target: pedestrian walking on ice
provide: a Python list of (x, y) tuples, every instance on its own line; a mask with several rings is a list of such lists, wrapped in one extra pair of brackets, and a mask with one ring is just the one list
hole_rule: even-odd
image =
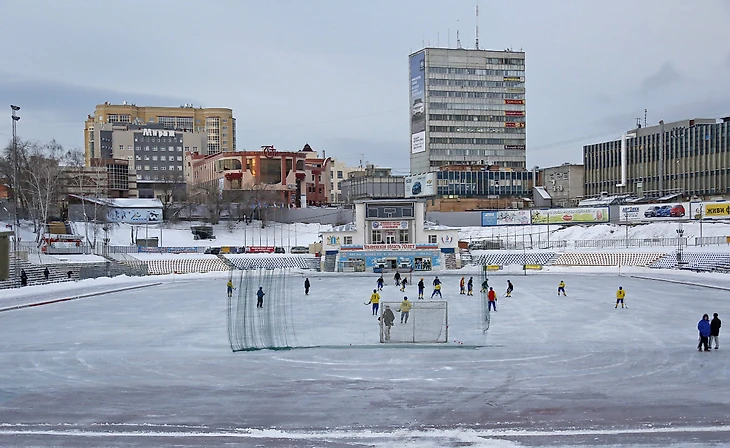
[(309, 295), (310, 285), (311, 287), (310, 282), (308, 278), (306, 278), (304, 284), (305, 291), (305, 295)]
[(257, 296), (257, 308), (263, 308), (263, 299), (265, 295), (264, 291), (263, 291), (262, 287), (259, 287), (259, 289), (256, 294)]
[(718, 313), (714, 313), (712, 321), (710, 323), (711, 328), (709, 340), (708, 344), (711, 346), (713, 345), (713, 339), (714, 341), (714, 349), (719, 349), (719, 333), (721, 326), (721, 321), (718, 316)]

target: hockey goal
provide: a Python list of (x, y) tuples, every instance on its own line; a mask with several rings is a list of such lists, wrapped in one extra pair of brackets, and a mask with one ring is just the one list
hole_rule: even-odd
[[(380, 343), (444, 343), (448, 341), (448, 307), (446, 301), (417, 300), (413, 301), (407, 322), (401, 322), (402, 313), (398, 312), (401, 302), (381, 302), (380, 308), (381, 312), (380, 325)], [(385, 325), (382, 315), (387, 306), (393, 311), (395, 318), (393, 325), (390, 329)]]

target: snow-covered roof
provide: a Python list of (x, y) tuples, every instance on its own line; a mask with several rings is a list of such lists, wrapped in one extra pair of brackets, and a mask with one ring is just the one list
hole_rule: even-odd
[(551, 198), (550, 194), (549, 194), (545, 188), (546, 187), (539, 186), (535, 186), (534, 188), (537, 193), (539, 194), (542, 199), (546, 200), (550, 200)]
[(343, 225), (337, 226), (332, 228), (329, 232), (349, 232), (356, 231), (357, 229), (356, 224), (351, 222)]
[(586, 199), (579, 202), (577, 206), (606, 206), (617, 203), (622, 200), (628, 199), (628, 195), (615, 195), (611, 196), (605, 196)]
[(424, 221), (424, 230), (459, 230), (456, 228), (440, 225), (439, 224), (427, 221)]

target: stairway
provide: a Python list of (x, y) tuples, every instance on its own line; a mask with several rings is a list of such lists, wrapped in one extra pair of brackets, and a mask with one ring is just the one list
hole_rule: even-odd
[(460, 251), (461, 264), (462, 268), (464, 266), (473, 264), (473, 258), (469, 249), (463, 249), (463, 247)]
[(457, 265), (456, 256), (454, 253), (445, 253), (447, 254), (442, 254), (444, 255), (445, 263), (445, 268), (448, 269), (458, 269)]
[(238, 269), (236, 265), (232, 262), (228, 258), (221, 254), (217, 254), (216, 256), (223, 262), (227, 265), (229, 269), (233, 270)]

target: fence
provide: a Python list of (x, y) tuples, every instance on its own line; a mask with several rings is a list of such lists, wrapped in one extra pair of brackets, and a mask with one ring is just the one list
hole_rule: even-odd
[(564, 240), (555, 240), (551, 241), (543, 240), (526, 240), (524, 241), (508, 239), (503, 239), (495, 237), (486, 239), (474, 240), (469, 243), (469, 250), (513, 250), (560, 249), (568, 247), (568, 241)]
[(581, 240), (574, 241), (575, 248), (615, 248), (638, 247), (674, 247), (687, 246), (689, 240), (686, 236), (682, 238), (655, 238), (633, 239), (615, 239)]

